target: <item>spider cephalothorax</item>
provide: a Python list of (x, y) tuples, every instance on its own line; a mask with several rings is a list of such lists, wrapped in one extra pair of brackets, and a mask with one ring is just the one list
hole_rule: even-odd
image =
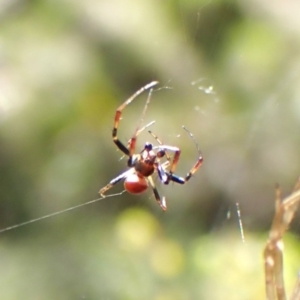
[[(137, 128), (133, 136), (129, 141), (127, 147), (118, 139), (117, 134), (118, 127), (122, 112), (128, 104), (129, 104), (139, 95), (146, 90), (150, 89), (149, 96), (144, 109), (145, 112), (149, 102), (152, 88), (159, 83), (155, 81), (146, 85), (136, 92), (119, 107), (116, 112), (112, 134), (113, 140), (117, 147), (128, 157), (128, 165), (129, 169), (110, 181), (106, 186), (102, 188), (99, 192), (102, 197), (105, 197), (104, 193), (117, 183), (124, 180), (124, 187), (129, 193), (136, 194), (144, 192), (150, 184), (157, 202), (163, 210), (167, 210), (165, 199), (164, 197), (161, 198), (155, 186), (152, 176), (154, 172), (157, 172), (160, 179), (164, 184), (168, 184), (171, 181), (181, 184), (183, 184), (188, 181), (201, 165), (203, 161), (198, 145), (196, 144), (199, 154), (197, 162), (195, 164), (185, 177), (181, 177), (174, 174), (175, 169), (179, 160), (181, 150), (177, 147), (165, 145), (150, 131), (149, 132), (157, 141), (160, 145), (154, 146), (150, 143), (145, 143), (144, 148), (138, 155), (134, 153), (138, 134), (145, 128), (141, 129)], [(168, 155), (166, 151), (174, 152), (173, 159)], [(165, 156), (166, 160), (163, 164), (159, 160)], [(188, 130), (184, 128), (188, 133), (194, 139), (192, 134)]]

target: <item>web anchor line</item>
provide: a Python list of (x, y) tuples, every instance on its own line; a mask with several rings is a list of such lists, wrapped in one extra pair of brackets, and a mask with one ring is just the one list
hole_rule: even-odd
[(107, 195), (104, 197), (98, 198), (81, 204), (74, 206), (52, 213), (36, 218), (10, 226), (6, 227), (7, 228), (0, 229), (0, 234), (14, 229), (28, 225), (42, 220), (49, 218), (65, 213), (76, 209), (102, 200), (107, 198), (122, 195), (125, 191), (124, 189), (122, 192), (113, 194)]

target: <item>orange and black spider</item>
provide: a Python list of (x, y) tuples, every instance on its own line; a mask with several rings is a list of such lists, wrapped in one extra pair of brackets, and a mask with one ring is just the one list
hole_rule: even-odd
[[(148, 125), (141, 129), (137, 128), (133, 136), (129, 141), (127, 147), (118, 139), (117, 132), (122, 112), (134, 99), (146, 90), (150, 90), (148, 99), (143, 112), (144, 114), (150, 100), (150, 95), (154, 86), (158, 84), (158, 81), (153, 81), (140, 89), (135, 93), (121, 105), (120, 105), (116, 111), (112, 136), (113, 140), (116, 145), (125, 155), (129, 157), (127, 164), (129, 169), (110, 181), (107, 185), (100, 189), (99, 193), (103, 198), (105, 193), (116, 184), (123, 180), (126, 191), (132, 194), (139, 194), (145, 191), (150, 184), (157, 202), (163, 210), (167, 209), (165, 198), (160, 196), (155, 186), (152, 176), (155, 171), (158, 173), (159, 178), (162, 183), (167, 184), (171, 181), (181, 184), (186, 183), (202, 164), (203, 160), (200, 150), (191, 133), (187, 129), (183, 127), (194, 141), (198, 150), (198, 160), (184, 178), (174, 174), (175, 169), (179, 160), (181, 151), (178, 147), (164, 145), (153, 133), (149, 132), (158, 142), (159, 146), (154, 146), (150, 143), (146, 142), (143, 149), (139, 154), (134, 154), (135, 150), (137, 138), (140, 132), (148, 126)], [(172, 162), (170, 163), (171, 158), (166, 151), (170, 151), (174, 152), (174, 156)], [(164, 157), (168, 158), (164, 163), (160, 163), (160, 159)], [(149, 123), (153, 124), (154, 122)]]

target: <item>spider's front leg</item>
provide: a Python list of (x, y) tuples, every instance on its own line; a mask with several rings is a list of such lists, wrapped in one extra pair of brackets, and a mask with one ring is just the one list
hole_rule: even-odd
[[(193, 134), (184, 126), (182, 127), (189, 135), (192, 139), (198, 151), (198, 160), (192, 168), (185, 177), (183, 177), (173, 174), (176, 168), (180, 157), (181, 151), (178, 147), (164, 145), (158, 137), (150, 131), (148, 131), (157, 141), (161, 146), (153, 147), (159, 150), (157, 154), (161, 152), (160, 158), (166, 155), (167, 159), (167, 164), (157, 168), (161, 180), (164, 184), (168, 184), (171, 180), (177, 183), (182, 184), (186, 183), (198, 169), (199, 169), (203, 162), (203, 158), (198, 144), (195, 139)], [(166, 149), (175, 153), (172, 161), (170, 164), (170, 156), (167, 154)], [(167, 166), (171, 165), (170, 166), (170, 171), (165, 171)]]
[[(165, 184), (167, 184), (171, 181), (181, 184), (183, 184), (187, 182), (198, 169), (199, 169), (203, 162), (203, 158), (201, 154), (199, 152), (199, 156), (197, 161), (195, 164), (187, 174), (185, 177), (177, 176), (179, 175), (174, 174), (174, 172), (177, 166), (180, 156), (181, 152), (179, 148), (177, 147), (165, 145), (160, 145), (162, 146), (154, 147), (159, 149), (160, 150), (166, 151), (166, 150), (175, 152), (174, 157), (171, 164), (170, 171), (164, 171), (167, 177), (167, 179), (161, 181)], [(161, 173), (163, 172), (159, 172), (159, 174)]]
[[(159, 158), (163, 157), (166, 153), (166, 151), (170, 151), (175, 152), (173, 159), (170, 165), (170, 171), (166, 172), (161, 166), (159, 163), (157, 167), (158, 171), (161, 180), (164, 184), (168, 184), (171, 179), (172, 181), (172, 176), (175, 169), (179, 160), (180, 154), (181, 152), (179, 148), (177, 147), (165, 145), (162, 145), (160, 141), (157, 139), (161, 145), (159, 146), (154, 147), (153, 149), (158, 149), (158, 150), (157, 155)], [(171, 159), (167, 156), (168, 161)], [(151, 132), (150, 133), (156, 138)], [(165, 175), (163, 176), (162, 175), (163, 173)], [(158, 155), (159, 154), (160, 152), (160, 155)], [(164, 177), (165, 177), (165, 179), (163, 178)]]
[(128, 99), (121, 105), (120, 105), (116, 111), (113, 130), (112, 131), (112, 136), (113, 140), (116, 145), (124, 154), (128, 156), (132, 155), (132, 154), (134, 150), (136, 141), (136, 136), (138, 135), (138, 131), (137, 131), (132, 139), (131, 139), (129, 148), (126, 147), (118, 138), (117, 134), (119, 123), (121, 118), (122, 112), (125, 108), (128, 105), (138, 96), (145, 91), (149, 89), (158, 84), (158, 82), (157, 81), (153, 81), (140, 89), (136, 92)]
[(195, 164), (190, 171), (189, 171), (185, 177), (182, 177), (175, 174), (169, 172), (168, 175), (169, 181), (172, 181), (181, 184), (185, 184), (192, 176), (201, 166), (203, 162), (203, 158), (204, 157), (200, 156)]

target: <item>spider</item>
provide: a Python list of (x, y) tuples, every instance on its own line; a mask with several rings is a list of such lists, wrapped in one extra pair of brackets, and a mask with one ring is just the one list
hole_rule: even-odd
[[(268, 240), (264, 250), (265, 276), (266, 291), (267, 299), (270, 300), (285, 300), (286, 296), (284, 284), (283, 271), (283, 243), (282, 239), (284, 234), (288, 229), (294, 217), (300, 201), (300, 180), (299, 178), (291, 195), (282, 200), (281, 199), (281, 193), (279, 187), (276, 187), (275, 212)], [(290, 300), (300, 300), (300, 280), (298, 279)]]
[[(116, 145), (128, 158), (127, 164), (129, 169), (119, 175), (110, 181), (107, 185), (100, 189), (99, 193), (103, 197), (105, 197), (105, 193), (116, 184), (123, 180), (124, 180), (124, 187), (126, 191), (132, 194), (139, 194), (147, 190), (150, 184), (156, 200), (164, 212), (167, 208), (165, 198), (160, 196), (156, 188), (152, 175), (153, 175), (156, 171), (161, 182), (167, 185), (171, 181), (181, 184), (185, 184), (199, 168), (203, 161), (203, 159), (197, 143), (196, 143), (192, 134), (184, 127), (183, 127), (194, 141), (197, 147), (198, 153), (198, 157), (197, 161), (185, 177), (181, 177), (175, 174), (174, 173), (179, 160), (181, 151), (178, 147), (165, 145), (150, 131), (148, 132), (158, 141), (159, 145), (155, 146), (148, 142), (146, 142), (141, 152), (135, 155), (135, 152), (137, 137), (142, 130), (155, 122), (153, 121), (140, 130), (139, 125), (126, 147), (118, 138), (117, 133), (122, 112), (132, 101), (146, 90), (150, 90), (148, 98), (144, 108), (143, 114), (144, 114), (150, 101), (150, 96), (154, 86), (158, 85), (158, 81), (153, 81), (138, 90), (122, 104), (120, 105), (116, 111), (112, 133), (113, 141)], [(171, 157), (167, 154), (167, 151), (175, 152), (171, 163)], [(166, 157), (167, 161), (160, 163), (160, 158)], [(166, 170), (168, 166), (170, 170)]]

